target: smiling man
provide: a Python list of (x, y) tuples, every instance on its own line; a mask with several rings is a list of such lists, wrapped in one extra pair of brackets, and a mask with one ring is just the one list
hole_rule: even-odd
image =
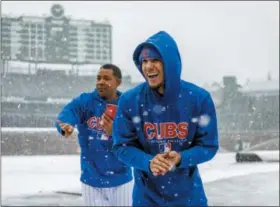
[(120, 99), (116, 117), (113, 126), (114, 151), (120, 160), (129, 166), (134, 167), (134, 173), (133, 206), (204, 206), (208, 205), (202, 182), (197, 165), (210, 160), (214, 157), (218, 149), (218, 141), (217, 124), (215, 108), (210, 94), (205, 90), (181, 79), (181, 58), (176, 42), (167, 32), (159, 32), (152, 36), (146, 41), (137, 46), (133, 55), (133, 59), (139, 71), (147, 81), (124, 93)]
[(155, 90), (158, 91), (159, 95), (163, 95), (164, 91), (164, 80), (163, 63), (160, 55), (153, 46), (147, 46), (145, 47), (144, 47), (139, 57), (139, 60), (142, 64), (143, 73), (150, 87)]
[(131, 169), (118, 160), (112, 152), (112, 129), (113, 119), (105, 112), (106, 104), (117, 104), (121, 94), (117, 89), (121, 83), (122, 75), (120, 70), (116, 65), (110, 64), (105, 64), (100, 69), (97, 75), (96, 88), (92, 93), (83, 93), (79, 96), (75, 98), (62, 109), (58, 116), (58, 120), (55, 124), (59, 133), (68, 138), (73, 132), (76, 125), (79, 132), (78, 137), (81, 153), (81, 175), (80, 180), (82, 183), (82, 193), (84, 200), (86, 206), (131, 206), (131, 194), (129, 184), (132, 179), (132, 174)]

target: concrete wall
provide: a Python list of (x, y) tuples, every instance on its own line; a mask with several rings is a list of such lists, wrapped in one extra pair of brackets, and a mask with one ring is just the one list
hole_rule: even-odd
[(1, 154), (4, 155), (56, 155), (73, 154), (77, 154), (78, 146), (75, 134), (73, 137), (67, 139), (58, 134), (55, 129), (50, 129), (33, 131), (23, 130), (21, 132), (20, 128), (16, 128), (20, 130), (15, 131), (3, 130), (1, 132)]

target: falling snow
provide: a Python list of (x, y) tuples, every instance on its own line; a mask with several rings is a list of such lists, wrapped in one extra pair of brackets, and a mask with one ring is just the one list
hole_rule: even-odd
[[(53, 33), (48, 33), (48, 27), (43, 26), (43, 30), (51, 35), (49, 39), (43, 38), (43, 43), (39, 43), (42, 47), (37, 48), (38, 38), (34, 37), (35, 44), (31, 45), (31, 49), (37, 49), (33, 55), (30, 49), (29, 56), (39, 55), (40, 56), (45, 56), (48, 48), (53, 49), (52, 54), (55, 60), (58, 64), (53, 63), (49, 64), (41, 63), (44, 57), (39, 57), (40, 62), (34, 61), (36, 57), (30, 57), (30, 63), (10, 59), (12, 56), (5, 53), (14, 53), (13, 46), (11, 51), (6, 47), (1, 50), (1, 55), (8, 59), (3, 59), (3, 66), (4, 72), (1, 77), (1, 83), (3, 95), (1, 98), (2, 113), (1, 114), (1, 134), (3, 129), (12, 130), (5, 133), (1, 142), (1, 146), (5, 153), (13, 156), (4, 156), (4, 159), (8, 160), (3, 168), (5, 175), (5, 179), (3, 179), (5, 190), (9, 189), (10, 193), (19, 196), (25, 195), (29, 188), (33, 188), (32, 195), (44, 192), (44, 190), (52, 191), (64, 187), (75, 186), (77, 191), (80, 190), (80, 182), (79, 178), (80, 174), (80, 157), (83, 161), (89, 159), (84, 156), (78, 156), (81, 151), (75, 151), (79, 146), (79, 140), (76, 135), (61, 142), (61, 136), (54, 127), (54, 123), (60, 110), (74, 97), (83, 92), (92, 92), (96, 82), (96, 73), (99, 69), (98, 65), (96, 71), (91, 64), (89, 74), (85, 75), (81, 73), (88, 73), (84, 67), (88, 64), (75, 64), (67, 66), (61, 63), (65, 50), (58, 44), (43, 45), (50, 40), (54, 40), (57, 44), (62, 42), (65, 46), (70, 40), (68, 34), (56, 33), (58, 35), (52, 37)], [(239, 205), (250, 202), (246, 195), (252, 191), (259, 191), (251, 198), (251, 202), (269, 205), (271, 200), (275, 199), (277, 196), (271, 196), (262, 200), (257, 200), (264, 194), (271, 189), (272, 184), (268, 185), (266, 184), (272, 180), (273, 182), (279, 181), (279, 176), (273, 179), (269, 176), (264, 176), (262, 180), (256, 179), (250, 182), (248, 180), (256, 175), (261, 165), (265, 165), (263, 172), (264, 172), (276, 163), (262, 163), (258, 165), (249, 164), (239, 165), (234, 158), (235, 154), (232, 149), (238, 150), (235, 141), (241, 141), (244, 148), (249, 148), (269, 139), (279, 139), (279, 80), (271, 80), (260, 82), (259, 87), (254, 87), (250, 89), (249, 84), (240, 84), (243, 86), (232, 85), (233, 89), (227, 90), (227, 85), (219, 83), (216, 91), (211, 86), (209, 91), (217, 107), (217, 116), (218, 120), (220, 145), (227, 148), (225, 154), (233, 153), (231, 160), (225, 159), (226, 165), (215, 165), (212, 170), (212, 164), (206, 164), (207, 168), (203, 173), (203, 177), (208, 181), (223, 174), (226, 180), (231, 172), (234, 176), (238, 177), (245, 172), (250, 172), (250, 177), (244, 178), (239, 183), (232, 180), (224, 182), (223, 186), (215, 183), (208, 184), (215, 186), (208, 191), (215, 199), (224, 199), (221, 203), (217, 204), (230, 205), (226, 202)], [(153, 123), (155, 123), (163, 117), (167, 119), (163, 121), (170, 121), (167, 116), (177, 109), (173, 110), (173, 103), (169, 106), (159, 102), (154, 105), (148, 103), (138, 95), (133, 97), (137, 102), (137, 108), (128, 109), (129, 114), (134, 114), (139, 109), (140, 113), (133, 117), (132, 121), (135, 125), (138, 134), (143, 128), (141, 123), (154, 117)], [(206, 127), (202, 130), (207, 131), (207, 127), (212, 124), (210, 116), (206, 115), (199, 116), (189, 103), (189, 99), (194, 99), (199, 102), (201, 98), (195, 89), (192, 91), (185, 89), (178, 92), (178, 98), (187, 103), (179, 109), (183, 117), (188, 113), (192, 114), (185, 119), (192, 119), (188, 129), (195, 127)], [(89, 49), (101, 54), (99, 61), (105, 61), (106, 53), (111, 50), (111, 39), (118, 39), (116, 38), (111, 38), (111, 33), (107, 30), (103, 33), (98, 32), (94, 34), (95, 44), (100, 46), (98, 50), (89, 44), (76, 44), (79, 46), (85, 46), (85, 51)], [(189, 133), (191, 138), (182, 142), (175, 141), (183, 141), (176, 138), (172, 139), (174, 144), (175, 149), (182, 149), (186, 147), (191, 147), (197, 143), (192, 133)], [(92, 156), (96, 154), (102, 154), (101, 159), (106, 165), (111, 156), (107, 155), (111, 148), (104, 149), (102, 148), (93, 149)], [(128, 89), (135, 86), (129, 79), (135, 77), (137, 82), (141, 80), (136, 77), (130, 76), (124, 76), (120, 91), (124, 92)], [(166, 142), (165, 137), (161, 137), (160, 125), (158, 134), (151, 144), (158, 145)], [(86, 141), (96, 139), (88, 143), (92, 144), (97, 140), (95, 137), (96, 131), (92, 130), (90, 136), (85, 136)], [(81, 58), (91, 59), (94, 56), (83, 54), (83, 48), (76, 48)], [(158, 187), (167, 190), (173, 187), (170, 179), (164, 187), (162, 182)], [(272, 148), (279, 151), (279, 146), (274, 145), (264, 147), (265, 153), (269, 153)], [(190, 155), (190, 159), (185, 161), (191, 166), (197, 162), (197, 158)], [(88, 39), (86, 32), (89, 28), (76, 29), (80, 35), (85, 34), (85, 38)], [(5, 37), (14, 37), (18, 36), (13, 29), (5, 29), (12, 34)], [(260, 65), (257, 58), (245, 58), (256, 65)], [(125, 122), (122, 122), (123, 126), (116, 130), (126, 130), (130, 127)], [(103, 171), (108, 175), (114, 175), (115, 172), (107, 169)], [(255, 190), (254, 185), (261, 183), (262, 188), (259, 190)], [(119, 114), (115, 119), (123, 121), (123, 114)], [(104, 36), (104, 42), (98, 40), (96, 35)], [(273, 70), (273, 63), (270, 63), (265, 69)], [(272, 170), (278, 175), (279, 171), (279, 165)], [(204, 150), (200, 155), (209, 155), (209, 150)], [(190, 64), (193, 64), (194, 68), (199, 68), (201, 64), (195, 65), (196, 60)], [(214, 70), (210, 70), (213, 76), (220, 76)], [(172, 192), (170, 196), (178, 197), (178, 192)], [(111, 184), (106, 179), (100, 180), (104, 184)], [(92, 112), (92, 105), (84, 110)], [(274, 187), (272, 192), (278, 193), (279, 189)], [(95, 114), (87, 114), (85, 117), (98, 116)], [(104, 108), (104, 102), (102, 102), (97, 107)], [(91, 177), (82, 181), (86, 182), (96, 177)], [(116, 57), (112, 52), (107, 62), (110, 62), (111, 56)], [(246, 21), (249, 29), (254, 27), (250, 27), (250, 21)], [(200, 183), (194, 183), (194, 187), (199, 187)], [(232, 184), (231, 190), (224, 190)], [(34, 10), (38, 10), (39, 14), (39, 7), (34, 6)], [(29, 26), (20, 23), (16, 26)], [(47, 50), (40, 55), (42, 48)], [(78, 59), (73, 57), (73, 61), (77, 63)], [(273, 87), (274, 81), (277, 81), (277, 86)], [(166, 49), (171, 46), (167, 44), (164, 44)], [(109, 44), (104, 44), (105, 40), (109, 40)], [(26, 164), (23, 160), (32, 160)], [(75, 15), (68, 11), (67, 12), (70, 16)], [(72, 166), (74, 159), (76, 159), (76, 164)], [(15, 159), (19, 159), (18, 163), (14, 163)], [(232, 192), (226, 195), (222, 194), (225, 192)], [(61, 199), (61, 203), (69, 199)], [(103, 125), (103, 120), (97, 124)], [(225, 199), (227, 196), (235, 199)], [(110, 82), (107, 86), (112, 89)], [(152, 133), (157, 130), (149, 129)], [(40, 33), (36, 25), (35, 30)], [(259, 51), (266, 51), (261, 47)], [(60, 156), (53, 156), (53, 154), (60, 154)], [(175, 118), (174, 121), (183, 121)], [(78, 42), (83, 39), (78, 37)], [(87, 120), (83, 120), (86, 126)], [(19, 202), (22, 206), (25, 202)], [(55, 205), (62, 204), (53, 202)], [(247, 75), (245, 69), (243, 74)], [(127, 147), (125, 143), (121, 146)], [(183, 100), (186, 96), (188, 100)], [(202, 164), (202, 169), (206, 165)], [(82, 11), (77, 8), (76, 11)], [(268, 15), (272, 12), (266, 12)], [(18, 41), (9, 41), (12, 43)], [(24, 156), (22, 155), (33, 155), (31, 156)], [(236, 189), (239, 189), (239, 195)], [(222, 35), (221, 31), (217, 31)], [(69, 56), (68, 52), (65, 56)], [(224, 81), (219, 77), (220, 81)], [(154, 149), (158, 149), (157, 145)], [(48, 162), (44, 161), (48, 158)], [(263, 29), (265, 31), (272, 31)], [(23, 13), (24, 7), (22, 6)]]
[(199, 119), (195, 117), (196, 118), (192, 118), (191, 120), (193, 123), (197, 123), (199, 120)]
[(144, 111), (143, 114), (143, 116), (148, 116), (148, 111)]
[(153, 108), (153, 112), (157, 114), (159, 114), (165, 110), (165, 107), (163, 110), (163, 106), (159, 105), (155, 105)]
[(209, 124), (211, 119), (210, 116), (206, 115), (202, 115), (201, 117), (200, 115), (199, 124), (198, 122), (199, 126), (204, 127), (208, 126), (208, 124)]
[(132, 118), (133, 123), (136, 124), (140, 123), (141, 122), (141, 118), (138, 116), (136, 116)]

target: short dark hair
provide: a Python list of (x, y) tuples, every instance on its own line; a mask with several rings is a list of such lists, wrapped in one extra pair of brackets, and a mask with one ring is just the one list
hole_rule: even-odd
[(113, 75), (118, 78), (121, 79), (122, 79), (122, 73), (119, 67), (113, 64), (107, 63), (109, 64), (105, 64), (100, 67), (100, 69), (108, 69), (113, 71)]

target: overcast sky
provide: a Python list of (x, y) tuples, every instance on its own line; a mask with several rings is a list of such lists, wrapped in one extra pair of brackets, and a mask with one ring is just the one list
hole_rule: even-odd
[(181, 53), (183, 65), (182, 78), (200, 85), (206, 82), (221, 81), (223, 75), (236, 75), (242, 85), (248, 77), (253, 80), (265, 79), (269, 70), (274, 79), (279, 79), (279, 1), (270, 2), (262, 1), (250, 2), (235, 1), (197, 2), (185, 1), (176, 2), (172, 1), (166, 2), (162, 1), (148, 2), (117, 1), (113, 2), (106, 1), (102, 2), (92, 1), (79, 2), (55, 1), (19, 1), (2, 1), (2, 13), (17, 15), (35, 15), (50, 14), (50, 8), (53, 3), (59, 3), (64, 7), (66, 16), (90, 20), (109, 20), (113, 27), (113, 62), (133, 76), (133, 80), (139, 80), (140, 74), (132, 62), (132, 54), (136, 46), (151, 35), (161, 30), (165, 30), (173, 36), (177, 42)]

